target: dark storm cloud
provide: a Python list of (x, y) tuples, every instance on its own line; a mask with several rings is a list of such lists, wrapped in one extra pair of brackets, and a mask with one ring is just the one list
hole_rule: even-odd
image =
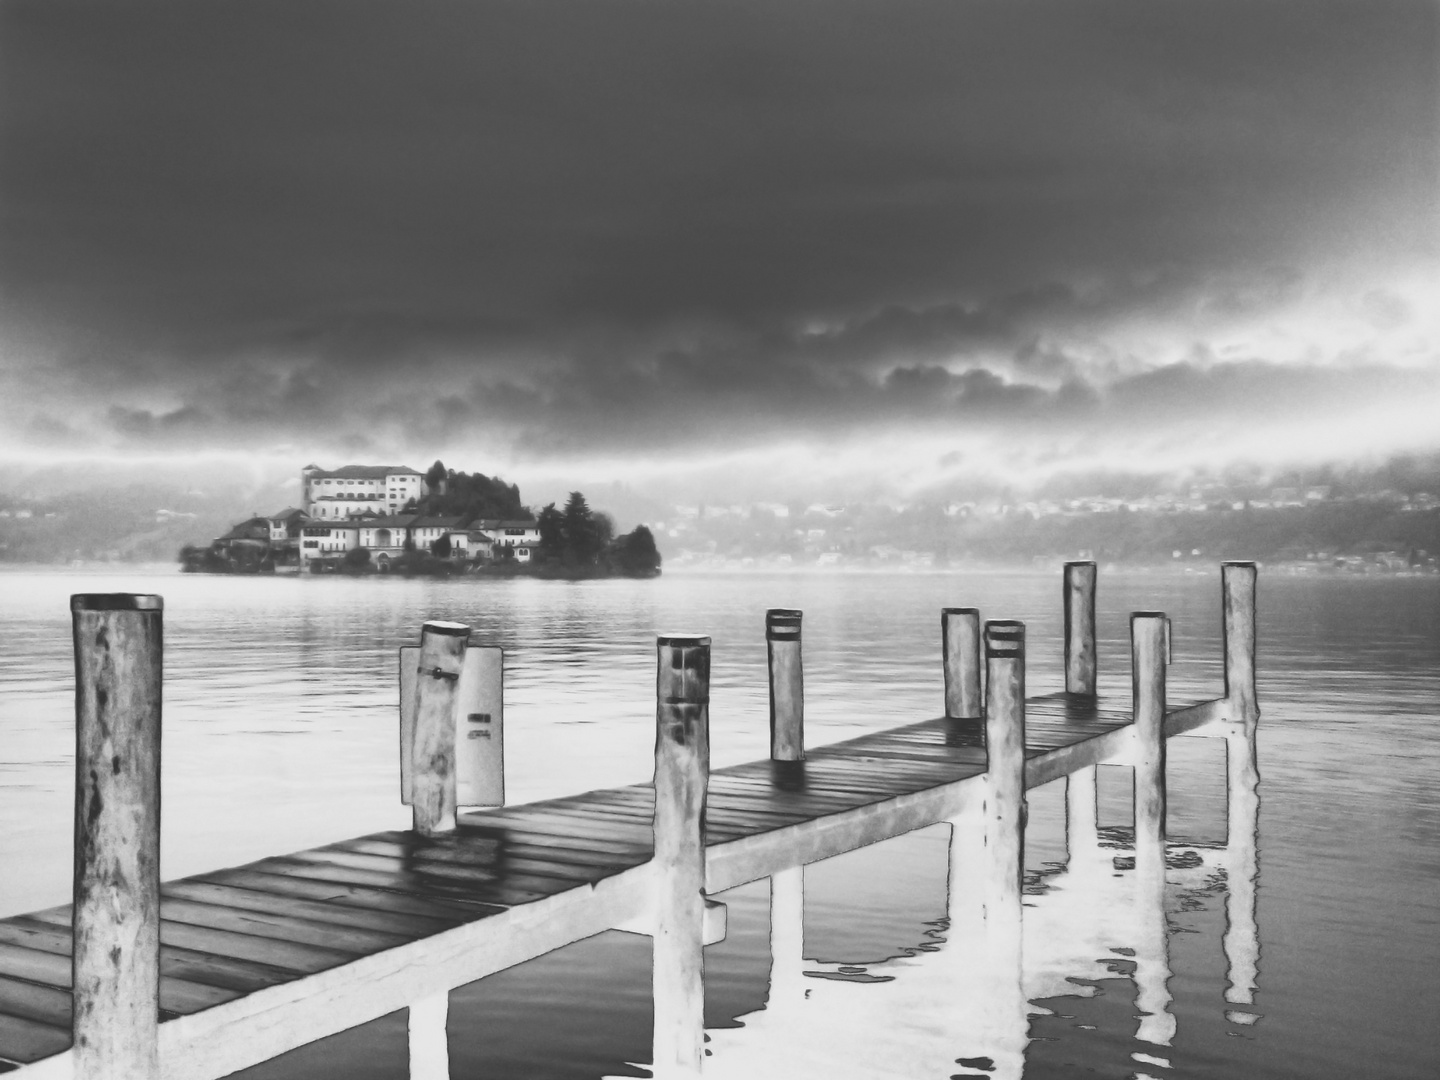
[[(1136, 366), (1105, 334), (1114, 321), (1163, 310), (1213, 324), (1260, 317), (1296, 302), (1317, 268), (1356, 259), (1383, 266), (1434, 256), (1436, 9), (1426, 3), (1122, 2), (489, 2), (261, 0), (122, 4), (8, 0), (0, 5), (0, 331), (12, 377), (46, 365), (57, 380), (36, 407), (95, 406), (105, 431), (134, 444), (185, 445), (282, 438), (425, 447), (472, 432), (505, 432), (523, 455), (683, 445), (700, 432), (716, 444), (881, 423), (998, 422), (1091, 408)], [(1406, 301), (1379, 285), (1365, 311), (1380, 331), (1405, 325)]]

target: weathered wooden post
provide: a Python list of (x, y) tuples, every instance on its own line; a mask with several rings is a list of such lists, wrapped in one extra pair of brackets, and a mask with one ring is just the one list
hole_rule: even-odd
[(422, 628), (417, 679), (417, 704), (415, 720), (411, 801), (415, 831), (427, 835), (455, 831), (457, 795), (455, 768), (455, 749), (457, 689), (464, 662), (470, 627), (453, 622), (427, 621)]
[(78, 594), (71, 597), (76, 675), (76, 790), (74, 826), (73, 941), (72, 959), (74, 1074), (78, 1080), (154, 1080), (158, 1079), (160, 780), (163, 635), (163, 599), (156, 595)]
[(766, 631), (769, 671), (771, 758), (777, 761), (799, 761), (804, 759), (803, 717), (804, 707), (801, 637), (802, 611), (793, 609), (769, 609), (766, 614)]
[(1257, 568), (1254, 562), (1227, 562), (1222, 565), (1222, 582), (1225, 688), (1230, 720), (1250, 725), (1258, 721), (1259, 715), (1256, 687), (1256, 596)]
[(1096, 600), (1097, 564), (1091, 560), (1065, 563), (1063, 584), (1065, 675), (1067, 693), (1093, 696), (1097, 693)]
[(1140, 611), (1131, 614), (1133, 716), (1136, 742), (1134, 800), (1134, 816), (1138, 868), (1142, 854), (1159, 856), (1163, 876), (1163, 854), (1165, 839), (1166, 796), (1165, 771), (1166, 744), (1164, 732), (1166, 701), (1166, 654), (1167, 620), (1162, 612)]
[(992, 1077), (1019, 1080), (1023, 1072), (1028, 1020), (1022, 981), (1023, 841), (1026, 814), (1024, 767), (1025, 717), (1025, 624), (1009, 620), (985, 622), (984, 637), (987, 664), (985, 721), (987, 756), (985, 800), (986, 898), (984, 951), (987, 990), (983, 1016), (994, 1065)]
[(984, 639), (987, 662), (985, 736), (988, 760), (986, 777), (985, 816), (989, 864), (987, 876), (994, 902), (1003, 908), (1019, 908), (1023, 875), (1025, 694), (1025, 626), (1020, 621), (992, 620), (985, 622)]
[(710, 637), (690, 635), (665, 635), (657, 638), (657, 704), (655, 758), (654, 857), (657, 889), (653, 966), (654, 1026), (653, 1059), (656, 1076), (698, 1075), (702, 1062), (704, 1033), (703, 936), (705, 863), (704, 822), (709, 769), (708, 705), (709, 701)]
[(944, 608), (942, 612), (942, 643), (945, 689), (945, 716), (952, 718), (979, 718), (983, 711), (983, 694), (980, 655), (981, 647), (980, 614), (977, 608)]
[(1166, 832), (1166, 743), (1164, 729), (1166, 702), (1166, 669), (1169, 633), (1168, 620), (1162, 612), (1142, 611), (1131, 614), (1132, 694), (1135, 736), (1134, 793), (1135, 881), (1137, 893), (1136, 948), (1136, 1006), (1140, 1015), (1136, 1038), (1157, 1045), (1170, 1045), (1177, 1021), (1170, 1011), (1168, 941), (1165, 916)]

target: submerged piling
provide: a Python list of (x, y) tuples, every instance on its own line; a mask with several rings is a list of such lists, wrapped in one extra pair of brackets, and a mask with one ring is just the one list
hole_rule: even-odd
[(769, 609), (766, 614), (766, 632), (769, 676), (771, 759), (777, 761), (799, 761), (804, 759), (803, 715), (804, 711), (803, 672), (801, 647), (802, 611), (793, 609)]
[(158, 1079), (160, 785), (163, 636), (163, 599), (155, 595), (79, 594), (71, 597), (75, 657), (76, 747), (72, 966), (74, 1073), (78, 1080), (154, 1080)]
[(942, 647), (945, 689), (945, 715), (950, 718), (978, 719), (983, 713), (983, 693), (980, 656), (981, 648), (980, 613), (977, 608), (944, 608), (942, 612)]
[(665, 635), (657, 638), (657, 703), (654, 786), (654, 856), (657, 894), (653, 955), (654, 1031), (654, 1064), (656, 1076), (698, 1075), (701, 1065), (704, 1034), (703, 934), (705, 865), (704, 822), (709, 770), (709, 699), (710, 637), (690, 635)]

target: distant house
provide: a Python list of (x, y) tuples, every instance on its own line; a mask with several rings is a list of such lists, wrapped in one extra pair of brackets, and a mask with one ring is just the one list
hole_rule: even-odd
[(524, 546), (533, 548), (539, 546), (540, 536), (538, 523), (534, 521), (490, 519), (478, 519), (470, 524), (470, 528), (482, 531), (490, 535), (496, 545), (514, 548)]
[(311, 520), (310, 515), (298, 508), (288, 507), (267, 519), (269, 526), (269, 538), (272, 543), (278, 543), (299, 538), (301, 525)]
[(216, 544), (227, 545), (240, 541), (253, 541), (268, 545), (271, 535), (270, 519), (262, 516), (256, 516), (241, 522), (216, 539)]
[(494, 540), (489, 534), (477, 528), (453, 529), (446, 534), (449, 538), (453, 557), (473, 560), (488, 560), (494, 557)]
[(410, 523), (410, 533), (417, 549), (425, 550), (442, 537), (461, 528), (464, 524), (463, 519), (458, 517), (415, 517)]
[(360, 530), (359, 545), (373, 551), (392, 551), (397, 554), (404, 549), (406, 540), (410, 538), (410, 526), (416, 520), (417, 514), (368, 517), (356, 522)]
[(360, 526), (349, 522), (312, 522), (301, 525), (300, 558), (302, 569), (317, 559), (342, 557), (347, 551), (359, 546)]

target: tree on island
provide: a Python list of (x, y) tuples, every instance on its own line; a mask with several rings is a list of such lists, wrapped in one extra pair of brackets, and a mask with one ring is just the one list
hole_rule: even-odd
[(611, 547), (614, 553), (613, 560), (618, 569), (627, 574), (652, 574), (658, 571), (661, 561), (661, 557), (656, 546), (652, 532), (643, 524), (637, 526), (632, 532), (617, 539)]
[(546, 505), (538, 515), (537, 522), (540, 539), (540, 554), (544, 560), (558, 560), (563, 556), (565, 542), (564, 531), (564, 516), (553, 502)]
[(448, 477), (447, 470), (441, 461), (437, 459), (424, 475), (428, 491), (433, 494), (440, 494)]
[(518, 486), (479, 473), (471, 474), (446, 469), (438, 460), (426, 474), (426, 480), (431, 486), (430, 493), (412, 509), (427, 515), (460, 518), (468, 522), (476, 519), (533, 520), (533, 513), (522, 504)]
[[(569, 496), (562, 515), (563, 557), (566, 562), (581, 566), (594, 565), (600, 553), (604, 550), (606, 539), (603, 534), (606, 530), (591, 510), (583, 494), (574, 490)], [(608, 529), (613, 532), (613, 524)]]
[(445, 559), (450, 557), (452, 553), (452, 543), (448, 534), (443, 534), (430, 544), (430, 550), (433, 555), (439, 558)]

